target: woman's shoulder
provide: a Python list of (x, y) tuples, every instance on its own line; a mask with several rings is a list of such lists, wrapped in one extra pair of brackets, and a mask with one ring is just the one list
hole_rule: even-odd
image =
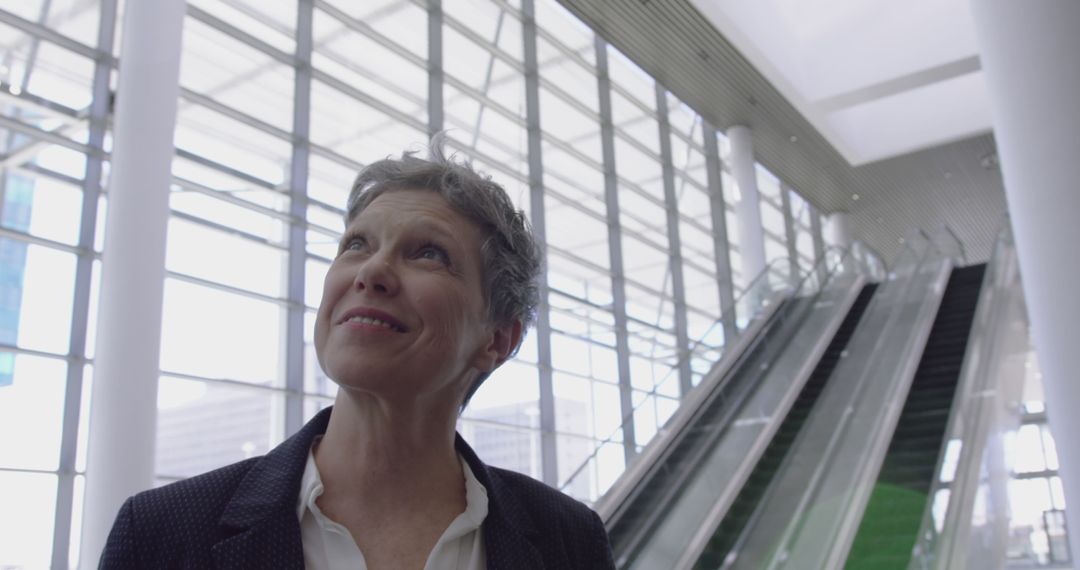
[(260, 458), (256, 457), (231, 464), (208, 472), (136, 494), (130, 500), (132, 507), (144, 516), (164, 515), (173, 520), (180, 516), (190, 516), (209, 511), (220, 510), (233, 494), (240, 482), (252, 467)]
[[(579, 501), (541, 482), (523, 474), (497, 468), (489, 467), (493, 484), (500, 486), (495, 500), (503, 499), (526, 511), (528, 519), (538, 535), (544, 538), (538, 545), (545, 556), (555, 556), (550, 560), (561, 560), (560, 556), (568, 556), (570, 561), (587, 561), (590, 568), (613, 568), (611, 551), (603, 522), (593, 510)], [(558, 550), (556, 557), (549, 549)], [(519, 513), (507, 512), (510, 517)]]

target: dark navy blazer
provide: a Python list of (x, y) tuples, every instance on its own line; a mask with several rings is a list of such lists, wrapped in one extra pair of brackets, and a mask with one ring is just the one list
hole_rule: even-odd
[[(131, 497), (122, 506), (101, 557), (100, 568), (304, 568), (300, 527), (296, 510), (303, 470), (314, 438), (325, 432), (332, 409), (323, 410), (298, 432), (269, 453)], [(485, 465), (458, 435), (455, 446), (489, 495), (488, 514), (482, 525), (487, 569), (614, 569), (611, 551), (603, 524), (597, 515), (584, 505), (527, 476)]]

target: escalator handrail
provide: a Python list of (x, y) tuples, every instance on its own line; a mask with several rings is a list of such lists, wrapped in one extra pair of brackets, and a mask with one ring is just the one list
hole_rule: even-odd
[[(685, 429), (672, 432), (670, 439), (663, 447), (663, 451), (658, 459), (649, 462), (646, 470), (605, 522), (611, 529), (625, 509), (637, 496), (646, 481), (650, 480), (657, 470), (663, 469), (666, 455), (676, 448), (685, 434)], [(795, 323), (807, 314), (826, 287), (834, 278), (847, 259), (854, 259), (849, 250), (838, 248), (830, 248), (829, 252), (838, 251), (843, 253), (836, 264), (829, 268), (829, 255), (823, 255), (818, 264), (825, 269), (825, 278), (807, 301), (798, 316), (792, 318), (790, 322)], [(662, 515), (663, 509), (656, 509), (647, 514), (644, 523), (634, 531), (624, 551), (615, 555), (627, 558), (638, 549), (643, 538)], [(670, 484), (665, 490), (660, 504), (669, 505), (676, 494), (680, 492), (686, 480), (697, 472), (693, 469), (688, 469), (677, 474), (675, 482)], [(686, 425), (693, 424), (712, 401), (711, 397), (705, 399), (687, 415)], [(726, 421), (716, 421), (710, 431), (710, 439), (714, 439), (728, 427)], [(696, 465), (700, 462), (700, 456), (712, 446), (705, 444), (696, 449), (689, 464)], [(811, 277), (818, 275), (822, 272), (816, 268), (808, 273), (792, 297), (798, 297), (798, 292), (810, 282)], [(745, 390), (740, 398), (729, 400), (728, 410), (737, 411), (749, 391)], [(749, 357), (754, 351), (754, 347), (750, 346), (740, 355), (740, 359)], [(766, 334), (759, 334), (754, 343), (762, 342)], [(710, 396), (714, 395), (726, 382), (719, 383)]]
[[(969, 409), (967, 416), (961, 413), (968, 405), (983, 404), (988, 383), (1000, 364), (1000, 359), (1009, 353), (996, 350), (995, 332), (1008, 323), (1002, 321), (1001, 310), (1009, 299), (1000, 298), (1007, 288), (1019, 287), (1019, 273), (1015, 261), (1015, 248), (1007, 213), (996, 236), (994, 249), (983, 276), (969, 347), (981, 347), (980, 350), (966, 350), (954, 398), (950, 410), (943, 441), (959, 440), (962, 444), (949, 485), (949, 497), (940, 533), (936, 529), (931, 500), (924, 510), (909, 569), (949, 568), (951, 564), (963, 563), (963, 549), (956, 546), (961, 523), (971, 525), (971, 519), (965, 520), (965, 513), (969, 512), (979, 480), (981, 445), (971, 437), (981, 438), (977, 415), (973, 420)], [(947, 446), (942, 445), (935, 466), (933, 482), (928, 496), (933, 497), (946, 486), (941, 479)], [(1000, 387), (995, 387), (995, 396)]]
[[(896, 324), (908, 303), (918, 291), (914, 285), (919, 281), (913, 277), (937, 266), (939, 273), (951, 266), (952, 257), (938, 245), (930, 235), (918, 228), (909, 233), (908, 243), (921, 239), (926, 245), (911, 273), (912, 277), (904, 286), (899, 302), (891, 311), (871, 353), (878, 356), (867, 359), (859, 373), (863, 380), (858, 383), (860, 389), (853, 397), (853, 406), (856, 410), (860, 406), (867, 384), (867, 374), (880, 367), (875, 364), (885, 352), (882, 345), (888, 336), (887, 332)], [(814, 497), (820, 490), (828, 466), (834, 463), (834, 457), (839, 450), (838, 444), (855, 414), (845, 414), (838, 422), (822, 460), (817, 464), (807, 486), (811, 491), (803, 495), (795, 516), (797, 520), (802, 520)], [(821, 546), (826, 549), (827, 567), (838, 567), (837, 558), (846, 557), (858, 525), (851, 527), (842, 521), (835, 539)], [(913, 351), (925, 341), (925, 335), (914, 335), (905, 340), (900, 354), (911, 355), (901, 361), (907, 363), (900, 372), (893, 372), (894, 376), (898, 374), (907, 375), (913, 374), (919, 360)], [(776, 552), (790, 555), (792, 547), (796, 544), (803, 523), (788, 527), (782, 535)], [(865, 489), (855, 484), (858, 497), (853, 498), (845, 511), (856, 509), (853, 505), (860, 504), (859, 513), (865, 505)], [(899, 264), (894, 264), (894, 270), (892, 274), (895, 278)], [(929, 328), (924, 333), (929, 334)]]
[[(560, 490), (565, 490), (589, 465), (596, 457), (601, 449), (615, 439), (633, 419), (635, 415), (643, 404), (648, 401), (648, 396), (656, 396), (661, 386), (672, 380), (672, 376), (683, 362), (689, 359), (695, 349), (704, 344), (704, 340), (718, 327), (723, 327), (724, 316), (714, 321), (701, 338), (691, 342), (686, 353), (679, 356), (675, 365), (671, 367), (667, 375), (654, 383), (649, 391), (645, 392), (646, 397), (623, 416), (618, 427), (597, 443), (592, 451), (565, 480), (560, 486)], [(751, 282), (735, 301), (734, 306), (738, 307), (744, 300), (749, 299), (751, 294), (757, 292), (759, 286), (767, 286), (772, 270), (777, 267), (783, 268), (782, 260), (778, 258), (769, 263)], [(773, 297), (761, 297), (765, 301), (762, 306), (777, 308), (781, 299), (786, 296), (783, 286)], [(767, 323), (772, 316), (772, 312), (768, 312), (762, 320)], [(725, 350), (721, 359), (732, 354), (731, 350)], [(755, 312), (751, 324), (761, 315)], [(668, 420), (669, 424), (677, 414)], [(723, 348), (732, 347), (730, 343)], [(711, 370), (709, 376), (714, 375)], [(703, 381), (701, 385), (707, 383)]]

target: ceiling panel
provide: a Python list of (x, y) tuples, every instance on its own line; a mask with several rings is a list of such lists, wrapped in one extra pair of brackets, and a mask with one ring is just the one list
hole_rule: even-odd
[(930, 227), (945, 220), (955, 229), (975, 257), (990, 250), (991, 238), (1005, 208), (1000, 175), (996, 169), (983, 169), (981, 159), (994, 153), (993, 136), (986, 134), (955, 143), (854, 168), (779, 90), (730, 42), (698, 12), (689, 0), (558, 0), (720, 130), (743, 123), (754, 131), (756, 158), (767, 168), (799, 191), (823, 212), (851, 211), (857, 236), (879, 249), (888, 261), (899, 249), (897, 241), (911, 227)]

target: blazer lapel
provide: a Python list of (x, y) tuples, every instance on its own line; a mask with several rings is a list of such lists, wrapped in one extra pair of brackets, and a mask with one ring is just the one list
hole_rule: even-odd
[(544, 569), (542, 555), (533, 542), (541, 538), (528, 512), (513, 493), (503, 487), (502, 482), (497, 473), (490, 470), (458, 434), (456, 438), (456, 446), (458, 451), (468, 464), (479, 482), (486, 488), (489, 497), (488, 514), (482, 525), (483, 538), (485, 547), (487, 570)]
[(296, 513), (300, 482), (311, 445), (315, 437), (325, 432), (331, 409), (323, 410), (298, 432), (254, 464), (237, 488), (219, 520), (219, 533), (223, 538), (211, 548), (216, 568), (303, 568), (304, 564), (300, 528)]

